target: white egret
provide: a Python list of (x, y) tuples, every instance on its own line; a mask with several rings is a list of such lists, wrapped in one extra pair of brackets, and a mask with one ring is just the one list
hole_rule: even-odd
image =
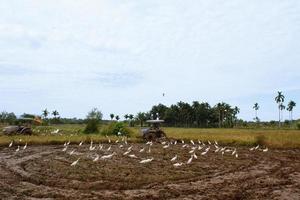
[(141, 160), (139, 163), (143, 164), (144, 163), (149, 163), (150, 162), (155, 158), (151, 157), (153, 158)]
[(123, 148), (125, 146), (121, 144), (120, 146), (119, 144), (119, 148)]
[(113, 157), (116, 153), (114, 152), (111, 154), (102, 156), (101, 159), (109, 159)]
[(186, 143), (184, 141), (184, 140), (181, 140), (182, 144)]
[(18, 144), (18, 149), (17, 147), (16, 151), (17, 153), (20, 149), (20, 146)]
[(82, 140), (79, 144), (79, 146), (82, 146), (83, 142)]
[(211, 145), (211, 143), (208, 139), (208, 144)]
[(191, 154), (195, 152), (195, 149), (193, 149), (188, 152)]
[(77, 159), (77, 160), (72, 163), (71, 162), (71, 166), (73, 166), (77, 165), (78, 161), (79, 163), (80, 158)]
[(112, 150), (111, 149), (111, 145), (110, 145), (107, 150), (108, 151)]
[(205, 151), (201, 153), (201, 155), (205, 155), (209, 152), (207, 151)]
[(27, 142), (26, 142), (23, 148), (24, 151), (27, 147)]
[(13, 143), (13, 141), (11, 141), (9, 145), (9, 147), (12, 147)]
[(194, 151), (193, 156), (196, 160), (198, 157), (195, 153)]
[(51, 134), (55, 134), (59, 133), (60, 130), (58, 129), (55, 130), (51, 132)]
[(259, 146), (258, 144), (255, 148), (256, 151), (259, 147)]
[(192, 140), (190, 140), (191, 144), (194, 145), (195, 145), (194, 141)]
[(233, 150), (232, 155), (236, 154), (236, 149), (234, 149), (234, 152)]
[(93, 162), (95, 162), (99, 160), (99, 155), (97, 153), (96, 156), (93, 160)]
[(122, 154), (125, 155), (126, 155), (130, 153), (131, 151), (132, 150), (127, 150), (127, 151)]
[(171, 162), (175, 161), (176, 160), (178, 156), (176, 154), (171, 160)]
[(129, 157), (132, 158), (138, 158), (136, 155), (132, 154), (130, 154)]
[(177, 163), (173, 164), (173, 166), (178, 167), (183, 165), (182, 161), (181, 163)]
[(68, 146), (65, 146), (62, 151), (65, 152), (67, 150)]
[(193, 155), (192, 155), (187, 162), (187, 164), (190, 164), (191, 163), (193, 159)]
[(175, 140), (174, 143), (175, 146), (177, 144), (177, 140)]
[(162, 147), (165, 149), (169, 147), (169, 144), (166, 145)]
[(145, 151), (145, 147), (139, 150), (140, 153)]
[(69, 153), (69, 155), (73, 155), (75, 151), (75, 149), (73, 150)]
[(268, 150), (267, 146), (266, 148), (261, 151), (266, 152), (268, 151)]

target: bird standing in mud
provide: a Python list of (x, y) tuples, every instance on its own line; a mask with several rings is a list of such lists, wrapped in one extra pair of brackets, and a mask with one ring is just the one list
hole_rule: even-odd
[(79, 163), (80, 158), (77, 159), (77, 160), (72, 163), (71, 162), (71, 166), (73, 166), (77, 165), (78, 161)]
[(12, 147), (13, 143), (13, 141), (11, 141), (8, 147)]
[(153, 158), (141, 160), (142, 161), (138, 162), (142, 164), (151, 162), (154, 158), (152, 157)]

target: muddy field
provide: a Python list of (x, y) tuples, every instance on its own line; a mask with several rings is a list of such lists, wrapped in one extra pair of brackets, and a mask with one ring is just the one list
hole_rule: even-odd
[[(193, 144), (183, 148), (183, 144), (170, 145), (163, 148), (164, 144), (155, 144), (151, 146), (144, 144), (122, 144), (121, 149), (119, 144), (104, 144), (101, 151), (97, 143), (96, 150), (89, 150), (89, 143), (81, 146), (70, 144), (65, 152), (63, 145), (41, 146), (28, 146), (24, 151), (22, 146), (17, 152), (17, 144), (9, 147), (0, 147), (0, 199), (7, 199), (300, 199), (300, 150), (282, 150), (270, 149), (265, 153), (261, 149), (251, 151), (247, 148), (236, 148), (237, 155), (232, 155), (234, 147), (223, 149), (224, 154), (215, 151), (216, 147), (212, 144), (206, 155), (201, 155), (210, 145), (203, 146), (199, 149), (198, 145), (194, 145), (196, 156), (192, 158), (191, 163), (186, 163), (191, 157)], [(111, 154), (116, 153), (110, 158), (101, 160), (101, 156)], [(154, 158), (150, 163), (140, 163), (141, 160)], [(131, 145), (133, 150), (127, 155), (123, 155)], [(174, 162), (170, 161), (175, 155), (179, 156)], [(173, 163), (184, 163), (176, 168)], [(75, 166), (70, 165), (80, 158)], [(144, 148), (143, 152), (139, 151)]]

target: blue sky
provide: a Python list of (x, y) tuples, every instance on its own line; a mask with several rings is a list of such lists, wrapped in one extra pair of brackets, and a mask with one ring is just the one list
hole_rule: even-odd
[[(160, 102), (168, 105), (181, 101), (191, 102), (195, 100), (207, 101), (212, 105), (222, 100), (242, 108), (239, 117), (248, 120), (252, 119), (254, 114), (252, 107), (255, 102), (260, 103), (259, 117), (263, 120), (277, 119), (277, 108), (274, 98), (278, 90), (284, 91), (287, 101), (291, 99), (299, 103), (294, 112), (295, 117), (300, 118), (300, 0), (253, 0), (249, 1), (233, 0), (180, 0), (123, 1), (113, 0), (26, 0), (22, 1), (12, 0), (0, 0), (0, 110), (12, 111), (18, 114), (26, 112), (40, 114), (42, 109), (58, 110), (62, 117), (84, 117), (92, 107), (98, 107), (107, 119), (110, 112), (121, 115), (149, 110), (151, 106)], [(162, 97), (163, 91), (167, 96)]]

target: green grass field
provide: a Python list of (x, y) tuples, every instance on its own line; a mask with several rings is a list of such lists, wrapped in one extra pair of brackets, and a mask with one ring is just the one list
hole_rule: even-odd
[[(189, 139), (205, 141), (209, 140), (212, 141), (216, 141), (223, 145), (231, 145), (252, 146), (258, 144), (264, 145), (273, 148), (300, 148), (300, 130), (275, 130), (253, 129), (209, 129), (187, 128), (163, 128), (169, 138), (176, 139), (191, 140)], [(54, 125), (56, 126), (38, 127), (34, 128), (35, 135), (29, 136), (8, 136), (0, 135), (0, 146), (4, 146), (9, 144), (13, 140), (17, 141), (22, 138), (22, 143), (35, 144), (61, 144), (69, 140), (73, 143), (78, 143), (81, 141), (85, 141), (89, 142), (91, 139), (95, 142), (105, 142), (108, 140), (105, 136), (98, 134), (90, 134), (86, 135), (81, 133), (85, 125)], [(140, 136), (140, 128), (131, 128), (133, 133), (129, 140), (131, 142), (143, 142)], [(57, 128), (61, 130), (62, 135), (52, 135), (51, 132)], [(113, 140), (117, 140), (117, 137), (109, 137)]]

